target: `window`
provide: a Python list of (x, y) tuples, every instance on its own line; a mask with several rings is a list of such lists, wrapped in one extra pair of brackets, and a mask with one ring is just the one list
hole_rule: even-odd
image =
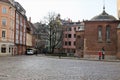
[(76, 31), (76, 28), (74, 28), (74, 31)]
[(71, 42), (70, 41), (68, 42), (69, 46), (71, 46)]
[(5, 38), (6, 32), (4, 31), (2, 31), (2, 38)]
[(70, 27), (66, 29), (68, 30), (66, 31), (71, 31), (71, 27)]
[(71, 38), (71, 34), (68, 34), (68, 38)]
[(6, 26), (7, 21), (6, 21), (5, 17), (3, 20), (2, 18), (2, 25), (5, 26)]
[(2, 53), (6, 53), (6, 48), (4, 47), (2, 47), (1, 50)]
[(98, 40), (101, 41), (102, 41), (102, 26), (98, 26)]
[(1, 51), (2, 53), (6, 53), (6, 45), (4, 43), (1, 47)]
[(110, 26), (108, 24), (106, 27), (106, 40), (109, 41), (110, 41)]
[(7, 10), (4, 6), (2, 9), (2, 13), (5, 14), (7, 13)]
[(74, 38), (76, 38), (76, 34), (74, 34)]
[(80, 27), (80, 25), (78, 28), (79, 31)]

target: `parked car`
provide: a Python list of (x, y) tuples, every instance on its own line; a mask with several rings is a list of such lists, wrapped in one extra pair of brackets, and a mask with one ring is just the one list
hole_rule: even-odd
[(35, 50), (33, 49), (27, 49), (26, 52), (27, 55), (31, 55), (35, 54)]

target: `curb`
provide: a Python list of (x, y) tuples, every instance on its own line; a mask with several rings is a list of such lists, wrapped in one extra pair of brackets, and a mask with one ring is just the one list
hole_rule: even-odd
[(61, 59), (65, 59), (78, 60), (84, 60), (91, 61), (95, 61), (108, 62), (120, 62), (120, 60), (116, 59), (117, 60), (103, 60), (93, 59), (83, 58), (71, 57), (61, 57), (59, 58), (59, 56), (45, 56), (43, 57), (54, 58)]

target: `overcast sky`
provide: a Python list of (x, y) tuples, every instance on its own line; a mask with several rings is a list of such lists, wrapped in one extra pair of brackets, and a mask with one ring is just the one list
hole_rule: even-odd
[[(44, 19), (45, 16), (48, 16), (48, 13), (51, 12), (60, 13), (62, 19), (67, 19), (69, 18), (73, 20), (74, 21), (78, 21), (78, 20), (82, 21), (83, 19), (85, 20), (89, 20), (93, 17), (100, 14), (103, 10), (104, 0), (14, 0), (20, 3), (26, 11), (26, 14), (28, 18), (31, 17), (31, 20), (33, 23), (38, 22), (43, 19)], [(117, 1), (115, 0), (106, 0), (105, 2), (106, 12), (111, 15), (115, 16), (117, 19)]]

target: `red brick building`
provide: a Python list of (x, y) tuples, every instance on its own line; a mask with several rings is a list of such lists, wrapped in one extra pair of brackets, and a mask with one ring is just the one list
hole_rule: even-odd
[[(105, 12), (105, 8), (104, 8), (102, 13), (99, 15), (94, 17), (89, 21), (84, 21), (84, 30), (77, 31), (76, 34), (77, 38), (76, 41), (78, 45), (79, 43), (79, 47), (77, 44), (76, 47), (76, 53), (79, 57), (83, 56), (81, 57), (92, 58), (98, 58), (98, 50), (99, 52), (102, 48), (103, 46), (105, 49), (105, 58), (116, 58), (118, 54), (119, 56), (118, 50), (120, 46), (116, 43), (120, 43), (119, 39), (118, 39), (120, 34), (118, 28), (117, 28), (120, 22), (116, 18), (111, 15), (110, 15)], [(118, 35), (117, 33), (118, 31)]]
[(26, 12), (24, 8), (17, 2), (14, 2), (16, 10), (15, 13), (15, 36), (14, 34), (15, 40), (14, 39), (15, 46), (15, 50), (14, 54), (16, 55), (20, 55), (25, 54), (26, 48), (26, 31), (27, 21)]

